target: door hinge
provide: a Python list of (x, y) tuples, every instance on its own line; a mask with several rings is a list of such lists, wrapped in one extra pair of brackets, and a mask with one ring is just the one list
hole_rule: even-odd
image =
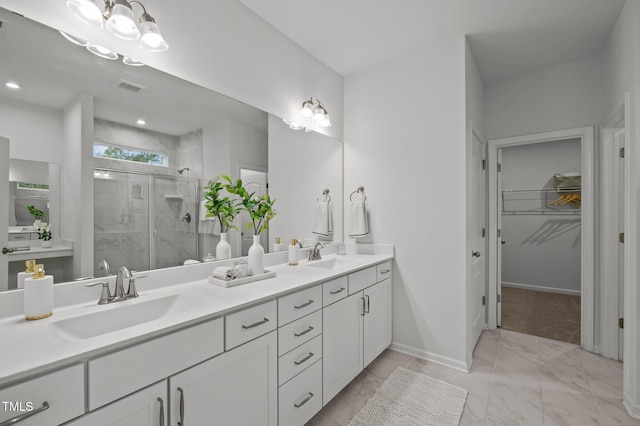
[(497, 237), (500, 238), (501, 236), (501, 229), (498, 229), (497, 232)]
[(625, 232), (619, 234), (619, 241), (620, 243), (624, 243), (624, 233)]
[(497, 165), (497, 171), (500, 172), (501, 172), (502, 165), (499, 163)]
[(621, 147), (620, 150), (620, 156), (621, 158), (625, 158), (625, 147)]
[(482, 296), (482, 305), (485, 306), (486, 304), (486, 296)]
[(483, 228), (482, 229), (481, 235), (483, 239), (486, 235), (486, 230), (487, 229)]
[(486, 168), (486, 160), (483, 159), (482, 162), (482, 170), (485, 170)]
[(497, 296), (497, 302), (500, 303), (501, 303), (501, 296), (499, 293)]
[(619, 328), (623, 329), (624, 327), (624, 318), (619, 318), (618, 323)]

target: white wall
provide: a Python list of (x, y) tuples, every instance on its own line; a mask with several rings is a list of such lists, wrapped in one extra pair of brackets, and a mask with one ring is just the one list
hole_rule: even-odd
[(466, 39), (465, 40), (465, 66), (466, 112), (467, 122), (472, 122), (473, 130), (482, 138), (485, 134), (484, 101), (484, 84), (481, 77), (475, 60), (472, 52)]
[(237, 122), (231, 121), (230, 125), (231, 149), (231, 166), (234, 174), (237, 174), (238, 165), (251, 166), (261, 169), (267, 170), (268, 166), (268, 147), (269, 141), (267, 132), (260, 129)]
[(6, 137), (10, 140), (10, 157), (16, 159), (31, 160), (47, 162), (62, 163), (63, 114), (62, 110), (55, 110), (5, 98), (0, 98), (0, 135)]
[(465, 47), (464, 36), (444, 35), (420, 52), (380, 67), (345, 78), (345, 196), (362, 184), (365, 188), (370, 215), (370, 235), (365, 241), (395, 244), (393, 300), (393, 346), (398, 349), (460, 369), (467, 369), (466, 354), (466, 241), (465, 94)]
[(161, 53), (151, 53), (141, 50), (136, 42), (127, 42), (120, 40), (103, 30), (92, 29), (83, 24), (68, 11), (63, 2), (44, 0), (5, 0), (2, 6), (27, 17), (135, 58), (153, 67), (231, 97), (265, 111), (291, 120), (298, 118), (301, 102), (311, 96), (321, 99), (331, 115), (332, 127), (318, 130), (333, 137), (342, 138), (343, 78), (281, 33), (241, 3), (234, 0), (201, 1), (189, 3), (187, 7), (181, 2), (158, 1), (146, 5), (149, 13), (154, 17), (170, 47), (168, 51)]
[[(342, 141), (316, 133), (292, 130), (277, 117), (269, 115), (269, 191), (271, 196), (277, 200), (275, 205), (278, 215), (270, 224), (269, 236), (271, 248), (276, 237), (280, 237), (286, 248), (292, 237), (302, 241), (306, 239), (342, 240), (342, 235), (343, 185), (342, 177), (343, 159)], [(325, 188), (330, 190), (334, 233), (328, 238), (322, 238), (312, 233), (315, 223), (317, 199), (322, 199), (322, 193)]]
[(603, 77), (601, 57), (594, 57), (587, 59), (537, 71), (487, 85), (484, 92), (484, 109), (486, 139), (493, 139), (556, 130), (560, 130), (598, 124), (602, 116)]
[[(581, 243), (580, 216), (554, 214), (546, 211), (545, 214), (512, 214), (506, 213), (502, 215), (502, 240), (507, 242), (502, 247), (502, 284), (533, 290), (560, 292), (579, 295), (581, 287)], [(553, 174), (567, 172), (581, 172), (581, 142), (578, 138), (570, 140), (502, 148), (502, 168), (503, 190), (553, 188)], [(507, 209), (526, 210), (534, 205), (536, 201), (507, 201)], [(544, 200), (539, 192), (514, 194), (510, 200), (520, 199), (523, 194), (529, 199)], [(559, 196), (553, 192), (549, 199), (554, 200)]]

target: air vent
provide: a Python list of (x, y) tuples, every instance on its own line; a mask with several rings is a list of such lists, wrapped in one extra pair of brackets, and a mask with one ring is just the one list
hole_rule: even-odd
[(114, 82), (112, 86), (117, 89), (123, 90), (129, 92), (133, 94), (138, 94), (146, 89), (146, 87), (137, 84), (124, 80), (119, 79)]

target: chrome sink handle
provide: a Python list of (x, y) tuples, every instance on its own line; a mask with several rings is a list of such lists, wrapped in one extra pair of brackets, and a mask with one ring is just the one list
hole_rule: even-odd
[(133, 275), (133, 273), (129, 279), (129, 286), (127, 292), (125, 293), (125, 297), (128, 298), (135, 298), (139, 297), (139, 295), (135, 286), (135, 280), (141, 278), (145, 278), (148, 276), (146, 275)]
[(97, 282), (84, 284), (86, 288), (87, 287), (93, 287), (99, 285), (103, 285), (102, 290), (100, 298), (98, 302), (99, 305), (107, 304), (111, 302), (114, 298), (111, 294), (109, 288), (109, 283), (105, 281), (100, 281), (102, 282)]
[(321, 258), (320, 248), (324, 248), (326, 247), (324, 243), (319, 241), (315, 245), (312, 250), (309, 251), (309, 255), (308, 260), (312, 261), (315, 260), (320, 260)]

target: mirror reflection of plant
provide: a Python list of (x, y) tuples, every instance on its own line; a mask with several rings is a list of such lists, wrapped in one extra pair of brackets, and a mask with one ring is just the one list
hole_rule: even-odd
[(37, 231), (38, 235), (38, 238), (43, 240), (48, 241), (52, 239), (52, 232), (49, 224), (45, 222), (43, 222), (38, 225)]
[(37, 208), (33, 205), (29, 204), (30, 205), (26, 205), (26, 207), (29, 212), (34, 218), (34, 219), (38, 221), (42, 221), (46, 219), (46, 215), (45, 212)]
[(237, 202), (231, 200), (228, 196), (222, 197), (221, 191), (226, 190), (232, 183), (231, 179), (226, 175), (221, 175), (221, 178), (228, 183), (221, 183), (219, 176), (210, 181), (208, 185), (204, 187), (205, 206), (207, 210), (206, 217), (216, 217), (220, 224), (222, 233), (227, 232), (229, 228), (238, 229), (233, 223), (234, 219), (240, 211)]
[(254, 235), (259, 235), (263, 232), (268, 229), (269, 221), (275, 217), (278, 212), (273, 209), (276, 199), (271, 199), (268, 193), (258, 197), (255, 193), (249, 193), (243, 185), (240, 178), (234, 183), (229, 183), (226, 188), (228, 192), (239, 196), (241, 205), (251, 218), (251, 222), (246, 224), (248, 229), (253, 228)]

